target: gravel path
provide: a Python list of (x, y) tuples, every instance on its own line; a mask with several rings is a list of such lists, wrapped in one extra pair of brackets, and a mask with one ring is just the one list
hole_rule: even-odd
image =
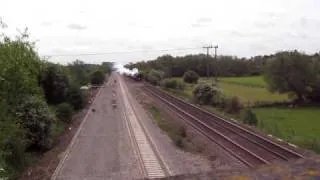
[(92, 179), (96, 180), (105, 179), (134, 179), (141, 178), (141, 174), (139, 169), (139, 165), (135, 155), (131, 148), (131, 144), (120, 108), (114, 108), (112, 105), (112, 100), (118, 97), (113, 96), (114, 92), (118, 92), (118, 86), (113, 86), (113, 74), (109, 79), (108, 85), (102, 88), (100, 93), (92, 106), (94, 110), (90, 112), (72, 146), (69, 150), (71, 151), (66, 157), (64, 162), (60, 166), (60, 170), (58, 167), (57, 178), (55, 179), (66, 179), (70, 180), (77, 179)]
[(184, 151), (176, 147), (172, 141), (165, 132), (160, 129), (152, 118), (150, 114), (145, 110), (140, 102), (142, 101), (141, 97), (137, 97), (133, 90), (135, 88), (128, 83), (127, 83), (129, 87), (131, 94), (129, 95), (129, 99), (135, 111), (139, 116), (139, 120), (146, 130), (155, 145), (157, 151), (160, 157), (169, 170), (169, 174), (172, 176), (180, 174), (190, 174), (194, 173), (211, 171), (212, 170), (211, 166), (211, 162), (205, 157), (200, 155), (201, 154), (196, 154)]

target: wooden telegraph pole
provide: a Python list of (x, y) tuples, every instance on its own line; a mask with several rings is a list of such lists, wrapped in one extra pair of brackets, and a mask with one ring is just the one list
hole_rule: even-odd
[(209, 46), (204, 46), (203, 48), (207, 50), (207, 74), (208, 80), (210, 75), (209, 72), (209, 49), (212, 49), (214, 47), (211, 45)]

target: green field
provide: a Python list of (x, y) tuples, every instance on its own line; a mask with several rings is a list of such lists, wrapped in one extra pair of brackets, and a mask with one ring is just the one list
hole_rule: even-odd
[(257, 116), (259, 120), (259, 128), (278, 137), (282, 138), (287, 141), (291, 142), (299, 146), (308, 148), (320, 152), (320, 109), (315, 107), (310, 107), (306, 108), (300, 107), (302, 108), (257, 108), (253, 109)]
[[(252, 103), (256, 101), (274, 102), (275, 101), (284, 101), (288, 100), (288, 96), (286, 94), (282, 94), (272, 93), (270, 92), (265, 88), (266, 84), (261, 76), (254, 76), (252, 77), (243, 77), (219, 78), (219, 82), (218, 84), (221, 89), (222, 89), (224, 94), (229, 97), (231, 96), (235, 96), (239, 97), (242, 102), (246, 104), (248, 103)], [(185, 97), (189, 96), (191, 97), (192, 96), (192, 92), (195, 85), (193, 85), (187, 84), (185, 90), (184, 95)], [(199, 83), (212, 84), (212, 79), (203, 78), (199, 78)], [(172, 78), (179, 81), (183, 81), (182, 78)]]
[(251, 76), (249, 77), (227, 77), (219, 78), (218, 80), (221, 82), (231, 84), (246, 86), (253, 87), (258, 87), (263, 88), (267, 87), (267, 85), (262, 76)]
[(287, 95), (283, 94), (270, 93), (266, 88), (254, 87), (245, 86), (241, 85), (225, 83), (223, 82), (219, 82), (219, 86), (223, 91), (226, 96), (238, 96), (243, 103), (259, 101), (273, 102), (274, 101), (284, 101), (288, 100), (288, 99)]
[[(288, 96), (285, 94), (281, 94), (273, 93), (269, 92), (266, 88), (266, 84), (262, 77), (263, 76), (253, 76), (251, 77), (235, 77), (219, 78), (218, 84), (219, 86), (223, 91), (226, 96), (235, 96), (239, 97), (242, 102), (246, 104), (249, 103), (251, 104), (256, 101), (272, 102), (277, 101), (284, 101), (288, 100)], [(199, 83), (203, 83), (212, 84), (212, 79), (202, 78), (201, 78), (199, 82)]]
[[(256, 114), (259, 121), (258, 127), (267, 133), (269, 133), (302, 147), (310, 149), (320, 153), (320, 107), (300, 107), (296, 108), (282, 107), (271, 107), (269, 108), (254, 108), (253, 110)], [(249, 102), (262, 101), (267, 102), (284, 101), (288, 100), (287, 94), (275, 94), (271, 93), (265, 88), (266, 84), (261, 76), (257, 76), (255, 77), (245, 77), (219, 78), (219, 82), (218, 84), (226, 96), (238, 96), (244, 105)], [(196, 85), (187, 84), (184, 92), (172, 91), (175, 94), (186, 99), (192, 97), (192, 91)], [(201, 78), (198, 83), (203, 83), (212, 84), (212, 79)], [(233, 115), (229, 115), (222, 112), (218, 112), (233, 118), (237, 118)], [(183, 80), (180, 78), (174, 78), (180, 81)]]

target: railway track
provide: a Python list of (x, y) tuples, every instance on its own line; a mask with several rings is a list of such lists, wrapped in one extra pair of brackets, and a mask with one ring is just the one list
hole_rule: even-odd
[(304, 156), (295, 151), (277, 143), (270, 139), (247, 129), (238, 124), (222, 118), (187, 102), (171, 95), (151, 85), (145, 84), (144, 89), (153, 96), (157, 98), (167, 105), (177, 113), (189, 124), (198, 130), (202, 134), (206, 136), (248, 166), (252, 167), (263, 164), (269, 164), (276, 161), (287, 161), (293, 159), (302, 158)]

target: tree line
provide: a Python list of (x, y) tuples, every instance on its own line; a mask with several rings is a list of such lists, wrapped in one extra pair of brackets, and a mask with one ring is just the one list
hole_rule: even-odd
[(209, 68), (209, 76), (242, 76), (259, 75), (263, 73), (263, 68), (265, 65), (267, 59), (272, 56), (256, 56), (248, 59), (246, 58), (239, 58), (235, 56), (218, 56), (216, 59), (211, 56), (207, 56), (203, 54), (196, 55), (191, 55), (172, 57), (174, 56), (168, 55), (160, 56), (154, 60), (146, 61), (142, 61), (135, 63), (130, 63), (125, 66), (131, 69), (136, 68), (143, 72), (148, 72), (152, 69), (160, 70), (165, 72), (166, 76), (173, 77), (179, 77), (183, 76), (184, 72), (190, 70), (194, 71), (202, 77), (207, 76), (207, 68)]
[(35, 44), (29, 41), (29, 34), (25, 31), (15, 38), (11, 38), (1, 33), (0, 42), (0, 144), (0, 178), (5, 177), (11, 179), (18, 178), (19, 174), (30, 162), (34, 154), (41, 153), (50, 149), (54, 143), (55, 128), (59, 128), (59, 124), (66, 124), (71, 122), (72, 118), (72, 113), (81, 109), (86, 105), (86, 93), (79, 89), (82, 85), (86, 85), (90, 83), (97, 84), (104, 83), (105, 73), (110, 73), (112, 69), (112, 63), (106, 62), (100, 65), (88, 64), (78, 60), (66, 65), (55, 64), (41, 59), (35, 49)]
[(257, 56), (249, 58), (241, 58), (234, 56), (218, 56), (216, 59), (210, 56), (208, 57), (204, 54), (180, 56), (174, 57), (170, 55), (164, 55), (150, 61), (142, 61), (134, 63), (130, 63), (125, 66), (128, 68), (137, 68), (142, 76), (147, 77), (150, 72), (154, 73), (156, 71), (164, 77), (182, 77), (184, 73), (191, 70), (195, 72), (202, 77), (206, 77), (209, 70), (209, 76), (222, 76), (226, 77), (233, 76), (244, 76), (263, 75), (265, 80), (268, 84), (268, 88), (271, 92), (286, 93), (297, 102), (320, 102), (320, 58), (319, 53), (317, 53), (310, 55), (294, 50), (295, 51), (284, 51), (269, 55)]

